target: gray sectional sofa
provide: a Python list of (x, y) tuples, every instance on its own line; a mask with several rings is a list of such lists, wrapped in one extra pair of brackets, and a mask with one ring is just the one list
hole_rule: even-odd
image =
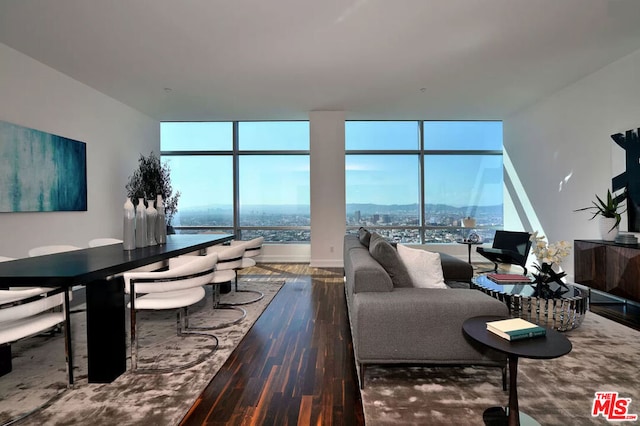
[[(493, 315), (508, 316), (508, 310), (505, 304), (475, 289), (463, 288), (433, 288), (395, 287), (389, 274), (372, 256), (365, 244), (368, 240), (362, 235), (345, 235), (344, 242), (345, 289), (356, 361), (360, 369), (360, 385), (364, 388), (366, 364), (478, 365), (502, 367), (503, 388), (506, 388), (506, 356), (471, 341), (463, 334), (462, 325), (467, 318), (483, 315)], [(473, 273), (471, 266), (465, 262), (452, 256), (441, 254), (445, 283), (453, 283), (452, 287), (464, 287), (456, 283), (470, 281)]]

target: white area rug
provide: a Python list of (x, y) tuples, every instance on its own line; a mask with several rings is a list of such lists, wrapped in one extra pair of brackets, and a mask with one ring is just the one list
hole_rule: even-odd
[[(601, 416), (593, 418), (591, 412), (595, 391), (618, 391), (620, 398), (631, 398), (629, 414), (640, 414), (640, 370), (638, 366), (640, 350), (640, 332), (634, 330), (588, 311), (581, 327), (566, 333), (573, 346), (572, 352), (562, 357), (550, 360), (520, 359), (518, 373), (519, 408), (543, 425), (604, 425), (610, 423)], [(366, 425), (483, 425), (482, 414), (487, 407), (508, 405), (508, 392), (502, 392), (500, 370), (496, 368), (468, 367), (445, 368), (372, 366), (367, 368), (366, 388), (362, 392)]]
[[(203, 333), (217, 335), (220, 347), (203, 362), (189, 369), (163, 374), (146, 374), (132, 373), (129, 369), (111, 384), (91, 384), (87, 382), (85, 313), (72, 314), (75, 384), (73, 389), (67, 391), (63, 339), (60, 333), (52, 337), (36, 337), (13, 344), (13, 371), (0, 379), (0, 425), (54, 398), (51, 404), (17, 423), (21, 425), (141, 425), (177, 425), (200, 394), (283, 285), (282, 279), (269, 282), (251, 283), (251, 279), (244, 278), (240, 285), (241, 289), (258, 289), (266, 295), (259, 302), (243, 306), (247, 311), (247, 317), (239, 324), (223, 329)], [(175, 311), (162, 312), (142, 312), (139, 316), (139, 367), (171, 368), (188, 362), (210, 351), (215, 340), (204, 337), (176, 337), (176, 320)], [(211, 309), (211, 289), (208, 285), (207, 297), (189, 309), (190, 326), (205, 326), (237, 314), (237, 312)], [(239, 300), (253, 295), (232, 292), (221, 296), (223, 301)]]

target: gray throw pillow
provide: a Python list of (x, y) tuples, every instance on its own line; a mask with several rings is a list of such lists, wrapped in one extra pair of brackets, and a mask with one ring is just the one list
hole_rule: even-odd
[(371, 233), (366, 229), (362, 227), (360, 227), (358, 233), (358, 237), (361, 244), (368, 248), (369, 248), (370, 244)]
[(396, 249), (381, 236), (375, 232), (371, 234), (369, 249), (371, 256), (383, 267), (390, 277), (395, 288), (396, 287), (413, 287), (413, 283), (405, 266), (400, 259)]

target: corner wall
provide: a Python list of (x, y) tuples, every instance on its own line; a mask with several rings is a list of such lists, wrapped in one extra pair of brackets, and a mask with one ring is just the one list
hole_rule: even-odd
[[(511, 188), (509, 196), (517, 203), (522, 200), (523, 212), (518, 212), (512, 204), (505, 214), (505, 229), (539, 230), (547, 236), (549, 241), (584, 239), (599, 239), (598, 222), (590, 221), (587, 213), (573, 211), (579, 208), (589, 206), (595, 194), (604, 195), (611, 186), (613, 141), (609, 135), (640, 127), (640, 50), (607, 66), (526, 109), (506, 118), (504, 122), (504, 148), (513, 164), (512, 177), (521, 182), (522, 187)], [(573, 280), (573, 257), (571, 254), (561, 265)]]
[(0, 256), (26, 257), (28, 249), (36, 246), (54, 244), (69, 244), (86, 247), (89, 239), (99, 237), (122, 238), (122, 208), (126, 195), (124, 187), (137, 162), (140, 153), (159, 152), (160, 131), (158, 122), (115, 100), (31, 58), (0, 43), (0, 120), (85, 142), (87, 146), (88, 212), (0, 213)]

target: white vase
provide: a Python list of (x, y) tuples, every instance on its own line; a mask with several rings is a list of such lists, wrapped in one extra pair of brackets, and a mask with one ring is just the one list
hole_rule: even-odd
[(136, 233), (135, 237), (136, 243), (137, 248), (147, 247), (147, 232), (146, 211), (143, 198), (139, 198), (138, 203), (136, 207), (136, 230), (135, 228)]
[(157, 195), (156, 208), (158, 215), (156, 221), (156, 239), (158, 244), (166, 244), (166, 227), (165, 210), (162, 197), (161, 195)]
[(614, 241), (617, 235), (619, 230), (617, 226), (615, 226), (616, 220), (615, 218), (609, 218), (600, 216), (599, 221), (600, 231), (602, 240), (607, 241)]
[(123, 246), (124, 250), (131, 250), (135, 249), (136, 245), (135, 238), (135, 212), (134, 205), (128, 197), (124, 205), (123, 235)]
[(157, 211), (154, 207), (154, 200), (147, 200), (148, 206), (146, 210), (147, 224), (147, 245), (150, 246), (157, 245), (156, 236), (156, 227)]

